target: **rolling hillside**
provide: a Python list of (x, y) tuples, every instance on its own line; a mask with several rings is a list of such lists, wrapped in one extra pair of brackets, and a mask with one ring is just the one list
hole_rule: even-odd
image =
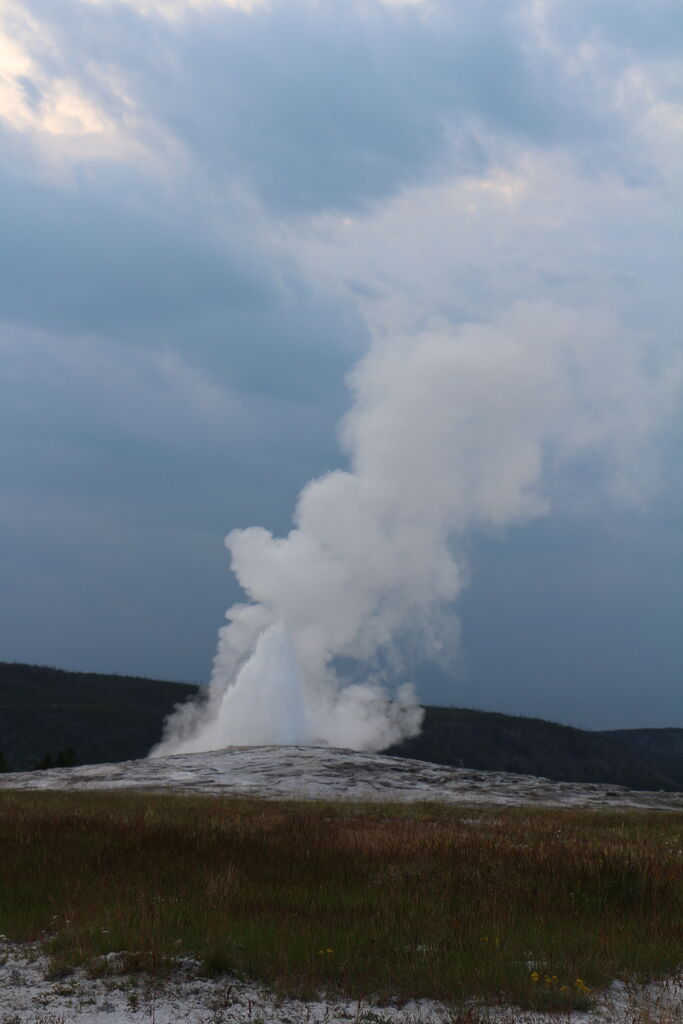
[(484, 770), (504, 771), (543, 776), (559, 781), (607, 783), (637, 789), (683, 790), (683, 729), (653, 729), (592, 732), (542, 720), (467, 709), (426, 707), (422, 734), (388, 749), (386, 753), (432, 761), (437, 763)]
[(49, 754), (54, 760), (60, 752), (74, 751), (76, 763), (94, 763), (142, 758), (160, 738), (163, 719), (175, 706), (197, 692), (197, 686), (133, 677), (63, 671), (53, 668), (13, 663), (0, 663), (0, 753), (7, 766), (15, 770), (26, 770), (34, 767)]

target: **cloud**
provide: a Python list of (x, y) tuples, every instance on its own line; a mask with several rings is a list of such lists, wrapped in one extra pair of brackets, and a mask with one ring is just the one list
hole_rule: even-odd
[(247, 413), (239, 397), (222, 388), (201, 368), (184, 363), (178, 353), (170, 350), (142, 350), (92, 337), (83, 336), (55, 338), (51, 335), (18, 331), (8, 324), (0, 327), (0, 350), (3, 362), (2, 380), (9, 394), (14, 396), (15, 412), (30, 417), (38, 401), (55, 415), (61, 404), (61, 416), (73, 417), (73, 400), (78, 402), (78, 418), (94, 426), (101, 421), (109, 422), (119, 433), (140, 439), (162, 439), (168, 444), (195, 439), (206, 443), (211, 436), (232, 429)]
[(139, 111), (138, 144), (150, 120), (221, 182), (239, 180), (274, 212), (300, 215), (323, 209), (359, 210), (412, 184), (454, 170), (469, 173), (498, 160), (506, 144), (594, 151), (618, 130), (619, 116), (593, 79), (566, 65), (562, 52), (535, 46), (523, 3), (510, 4), (503, 15), (497, 3), (410, 5), (311, 3), (306, 0), (290, 0), (244, 11), (231, 5), (197, 6), (179, 27), (128, 5), (68, 3), (56, 15), (33, 0), (42, 20), (35, 36), (52, 35), (50, 63), (58, 81), (68, 74), (104, 118), (136, 134), (133, 112)]
[(679, 57), (683, 43), (683, 14), (677, 0), (652, 0), (648, 4), (638, 0), (578, 0), (570, 4), (555, 0), (547, 0), (538, 6), (543, 10), (546, 23), (557, 39), (562, 39), (567, 46), (575, 48), (586, 43), (635, 57), (639, 60), (655, 57)]
[(679, 298), (676, 284), (682, 222), (675, 167), (663, 166), (659, 181), (634, 189), (606, 172), (587, 180), (571, 161), (553, 154), (523, 154), (488, 174), (457, 177), (407, 190), (364, 217), (347, 218), (327, 214), (316, 219), (306, 233), (289, 232), (290, 245), (310, 276), (353, 297), (377, 330), (413, 330), (441, 316), (451, 320), (482, 319), (518, 299), (550, 299), (564, 306), (609, 308), (652, 338), (653, 351), (678, 351)]
[(136, 167), (80, 164), (78, 175), (65, 180), (35, 175), (31, 149), (6, 132), (0, 167), (0, 184), (6, 213), (0, 251), (6, 270), (0, 282), (0, 296), (5, 322), (55, 335), (54, 345), (61, 346), (61, 335), (118, 341), (134, 360), (136, 348), (177, 353), (188, 366), (200, 367), (220, 385), (257, 396), (279, 396), (277, 400), (313, 408), (341, 403), (345, 370), (368, 334), (357, 313), (327, 289), (311, 289), (274, 230), (248, 202), (244, 207), (234, 195), (215, 196), (210, 189), (200, 193), (182, 171), (162, 185)]
[(146, 16), (165, 19), (175, 22), (196, 13), (204, 13), (216, 8), (224, 8), (248, 11), (267, 4), (269, 0), (83, 0), (83, 2), (95, 6), (114, 6), (118, 5), (132, 7), (136, 13)]
[(5, 316), (45, 323), (76, 323), (80, 328), (172, 317), (203, 307), (224, 304), (233, 306), (267, 304), (277, 286), (256, 256), (259, 242), (242, 227), (238, 238), (227, 241), (207, 221), (205, 212), (185, 202), (179, 209), (177, 194), (160, 195), (153, 183), (135, 171), (116, 167), (105, 170), (83, 167), (78, 183), (57, 183), (27, 179), (22, 172), (30, 156), (5, 133), (5, 147), (0, 176), (5, 212), (5, 225), (0, 246), (7, 272), (0, 285), (0, 297)]

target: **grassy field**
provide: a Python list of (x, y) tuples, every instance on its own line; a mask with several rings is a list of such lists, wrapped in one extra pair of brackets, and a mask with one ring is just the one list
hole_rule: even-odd
[(593, 990), (620, 976), (652, 977), (676, 971), (683, 961), (683, 815), (515, 809), (505, 811), (421, 806), (288, 803), (219, 798), (117, 793), (32, 793), (0, 792), (0, 931), (13, 940), (42, 940), (58, 966), (90, 963), (109, 950), (130, 950), (130, 967), (161, 972), (170, 957), (200, 957), (208, 971), (230, 971), (270, 983), (279, 993), (309, 995), (322, 989), (356, 998), (435, 997), (454, 1002), (472, 997), (547, 1009), (588, 1005)]

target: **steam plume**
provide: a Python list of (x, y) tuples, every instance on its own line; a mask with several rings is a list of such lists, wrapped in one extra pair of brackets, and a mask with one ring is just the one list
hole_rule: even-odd
[(574, 313), (541, 303), (516, 305), (496, 322), (440, 326), (398, 337), (379, 337), (349, 376), (354, 405), (341, 426), (341, 442), (350, 466), (308, 482), (299, 496), (292, 531), (282, 539), (259, 527), (232, 531), (226, 539), (234, 571), (250, 601), (230, 607), (220, 637), (207, 701), (179, 708), (167, 722), (165, 737), (153, 754), (215, 749), (229, 744), (319, 742), (365, 750), (380, 749), (419, 730), (422, 715), (410, 686), (401, 690), (394, 700), (374, 682), (344, 686), (335, 675), (335, 660), (348, 657), (367, 664), (407, 628), (436, 621), (440, 610), (454, 603), (467, 577), (453, 542), (466, 531), (499, 529), (546, 513), (549, 504), (542, 487), (562, 462), (589, 454), (603, 464), (603, 478), (621, 497), (638, 497), (652, 468), (648, 442), (673, 393), (676, 374), (644, 371), (641, 346), (626, 336), (606, 314)]

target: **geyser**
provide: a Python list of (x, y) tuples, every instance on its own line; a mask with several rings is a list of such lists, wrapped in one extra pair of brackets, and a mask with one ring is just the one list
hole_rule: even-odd
[[(496, 530), (544, 514), (550, 505), (542, 486), (562, 462), (589, 456), (613, 491), (630, 499), (641, 493), (640, 468), (653, 465), (647, 444), (665, 409), (670, 408), (680, 379), (679, 367), (658, 372), (653, 359), (644, 370), (643, 345), (603, 313), (571, 312), (543, 303), (518, 303), (494, 322), (439, 326), (394, 337), (379, 336), (348, 378), (354, 402), (341, 427), (341, 441), (350, 465), (309, 482), (300, 493), (291, 532), (282, 539), (259, 527), (233, 531), (226, 539), (234, 571), (249, 600), (228, 609), (206, 701), (181, 707), (168, 719), (164, 738), (153, 754), (209, 750), (232, 744), (321, 743), (375, 751), (419, 730), (422, 715), (410, 686), (393, 696), (373, 680), (370, 665), (406, 631), (422, 628), (437, 647), (443, 608), (451, 608), (467, 579), (466, 567), (457, 553), (457, 540), (470, 530)], [(366, 683), (345, 685), (334, 668), (341, 658), (368, 666)]]
[(252, 743), (270, 743), (276, 735), (280, 744), (308, 743), (313, 738), (304, 694), (301, 674), (289, 631), (283, 623), (278, 623), (265, 629), (257, 639), (253, 653), (238, 673), (228, 701), (223, 701), (214, 720), (207, 727), (205, 739), (213, 747), (224, 746), (226, 735), (249, 736)]

